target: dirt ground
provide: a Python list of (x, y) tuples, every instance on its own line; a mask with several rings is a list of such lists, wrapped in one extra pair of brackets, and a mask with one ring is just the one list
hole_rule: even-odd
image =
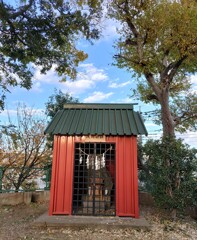
[(197, 222), (189, 217), (179, 218), (177, 221), (173, 222), (169, 219), (169, 215), (166, 211), (161, 211), (155, 208), (147, 208), (141, 207), (141, 211), (144, 216), (152, 226), (150, 231), (131, 229), (118, 230), (114, 230), (88, 229), (89, 228), (83, 229), (74, 230), (67, 228), (56, 229), (32, 227), (32, 223), (36, 218), (48, 210), (48, 203), (31, 203), (30, 205), (4, 206), (0, 208), (0, 240), (13, 240), (17, 239), (40, 240), (46, 239), (47, 240), (65, 239), (68, 240), (89, 240), (101, 240), (130, 239), (134, 240), (137, 239), (144, 240), (149, 239), (154, 240), (178, 240), (176, 239), (184, 240), (188, 239), (197, 240)]

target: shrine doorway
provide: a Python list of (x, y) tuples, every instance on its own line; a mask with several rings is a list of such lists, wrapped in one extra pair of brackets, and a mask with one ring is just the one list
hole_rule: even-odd
[(115, 184), (115, 155), (116, 151), (115, 147), (115, 143), (103, 143), (92, 142), (88, 143), (75, 143), (74, 166), (73, 189), (73, 195), (72, 214), (75, 215), (112, 216), (116, 216), (115, 197), (115, 193), (116, 189)]

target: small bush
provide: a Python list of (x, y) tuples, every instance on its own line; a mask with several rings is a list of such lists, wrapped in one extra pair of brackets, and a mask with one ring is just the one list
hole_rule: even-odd
[(149, 170), (148, 171), (144, 171), (139, 174), (140, 180), (144, 182), (144, 187), (151, 193), (154, 198), (157, 205), (174, 210), (183, 211), (186, 206), (196, 206), (197, 202), (197, 159), (196, 157), (197, 153), (197, 149), (191, 149), (187, 144), (183, 144), (182, 140), (178, 139), (167, 138), (163, 138), (159, 140), (149, 140), (141, 149), (145, 167)]

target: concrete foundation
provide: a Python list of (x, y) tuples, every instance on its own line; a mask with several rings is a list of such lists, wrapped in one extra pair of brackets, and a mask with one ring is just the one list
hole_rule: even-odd
[(5, 205), (16, 205), (24, 203), (25, 204), (29, 204), (32, 202), (39, 202), (48, 201), (50, 196), (49, 191), (40, 191), (38, 192), (26, 192), (8, 193), (0, 193), (0, 206)]
[(58, 228), (62, 228), (66, 227), (79, 229), (84, 228), (93, 228), (110, 229), (115, 228), (113, 229), (134, 228), (141, 229), (150, 230), (151, 226), (147, 221), (145, 218), (141, 217), (138, 219), (127, 217), (122, 218), (120, 217), (105, 217), (83, 216), (48, 216), (48, 213), (46, 213), (42, 215), (33, 223), (34, 228), (35, 227), (47, 227)]

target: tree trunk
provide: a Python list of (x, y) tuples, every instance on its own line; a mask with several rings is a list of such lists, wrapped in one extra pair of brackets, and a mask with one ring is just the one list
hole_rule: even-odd
[(167, 91), (166, 90), (162, 90), (161, 96), (159, 100), (160, 100), (161, 108), (161, 117), (163, 129), (163, 137), (174, 137), (175, 135), (175, 126), (170, 109), (169, 104), (169, 96)]
[(2, 184), (4, 173), (4, 168), (2, 167), (0, 167), (0, 193), (2, 192), (2, 188), (3, 182)]
[(169, 136), (170, 137), (174, 137), (175, 135), (175, 126), (170, 109), (169, 102), (169, 88), (170, 84), (168, 78), (166, 81), (166, 76), (161, 78), (161, 86), (159, 86), (156, 82), (152, 73), (148, 72), (144, 72), (144, 74), (153, 91), (157, 97), (161, 106), (161, 116), (163, 131), (163, 136), (165, 137)]
[(15, 192), (18, 192), (20, 187), (24, 180), (23, 176), (24, 174), (23, 169), (22, 171), (19, 175), (19, 176), (15, 185)]
[(18, 192), (21, 185), (20, 181), (19, 183), (18, 181), (16, 185), (15, 184), (15, 188), (14, 192)]

